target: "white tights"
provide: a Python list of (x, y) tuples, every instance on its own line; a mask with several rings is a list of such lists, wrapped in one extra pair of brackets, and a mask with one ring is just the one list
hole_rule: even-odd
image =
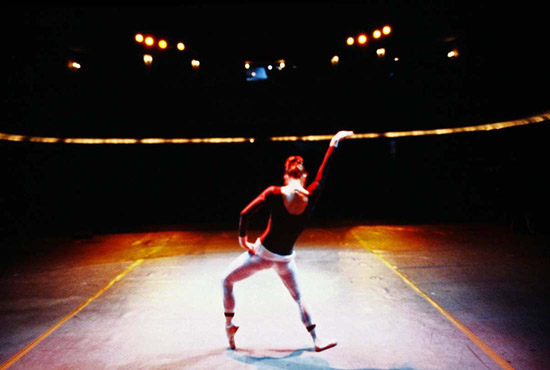
[(270, 268), (273, 268), (280, 278), (297, 304), (300, 311), (302, 323), (311, 331), (313, 327), (310, 315), (305, 305), (301, 300), (301, 296), (297, 276), (297, 267), (293, 256), (279, 256), (270, 252), (259, 244), (254, 255), (248, 252), (244, 252), (231, 263), (223, 277), (223, 297), (224, 311), (226, 315), (234, 316), (235, 300), (233, 292), (233, 285), (237, 282), (249, 277), (258, 271)]

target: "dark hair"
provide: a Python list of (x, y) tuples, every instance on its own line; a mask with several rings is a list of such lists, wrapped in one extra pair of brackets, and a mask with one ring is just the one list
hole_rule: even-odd
[(304, 160), (301, 156), (292, 156), (288, 157), (285, 163), (285, 175), (287, 175), (293, 178), (299, 179), (305, 172), (305, 169), (303, 164)]

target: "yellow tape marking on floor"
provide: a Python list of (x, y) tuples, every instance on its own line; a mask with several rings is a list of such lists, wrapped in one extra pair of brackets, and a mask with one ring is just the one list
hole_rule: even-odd
[(94, 300), (97, 298), (136, 267), (140, 265), (145, 260), (139, 259), (132, 264), (86, 301), (50, 328), (6, 362), (0, 366), (0, 370), (4, 370), (9, 368), (50, 335), (82, 310)]
[(504, 370), (515, 370), (510, 364), (501, 357), (478, 337), (470, 330), (435, 301), (412, 282), (406, 275), (401, 272), (376, 251), (372, 250), (356, 233), (354, 230), (352, 234), (355, 238), (362, 246), (370, 251), (382, 262), (387, 266), (418, 294), (427, 301), (458, 329), (470, 339), (474, 344), (494, 361), (498, 365)]

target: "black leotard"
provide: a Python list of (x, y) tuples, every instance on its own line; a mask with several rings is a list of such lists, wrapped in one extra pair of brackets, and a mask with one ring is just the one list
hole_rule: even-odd
[(260, 238), (263, 246), (271, 252), (281, 255), (289, 255), (293, 253), (294, 244), (304, 229), (313, 212), (325, 182), (330, 160), (335, 147), (329, 146), (322, 163), (313, 182), (307, 188), (309, 194), (307, 207), (300, 215), (294, 215), (288, 212), (285, 206), (280, 186), (271, 186), (264, 190), (260, 195), (244, 208), (240, 214), (239, 231), (239, 236), (244, 237), (247, 233), (250, 218), (266, 205), (270, 207), (270, 215), (267, 227)]

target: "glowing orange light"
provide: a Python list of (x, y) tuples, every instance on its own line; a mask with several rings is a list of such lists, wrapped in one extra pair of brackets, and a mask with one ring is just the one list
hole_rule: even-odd
[(167, 44), (166, 40), (159, 40), (158, 46), (160, 47), (158, 48), (165, 49), (166, 49), (168, 44)]
[(459, 53), (457, 49), (455, 49), (448, 52), (447, 57), (453, 59), (451, 58), (455, 58), (459, 56)]
[(141, 34), (139, 33), (135, 35), (135, 41), (139, 43), (143, 42), (144, 40), (144, 36)]
[[(162, 144), (166, 143), (175, 144), (202, 143), (241, 143), (246, 142), (255, 143), (255, 138), (236, 137), (216, 138), (146, 138), (142, 139), (130, 138), (66, 138), (46, 137), (17, 135), (0, 132), (0, 141), (23, 142), (57, 143), (76, 144)], [(550, 111), (541, 114), (522, 118), (516, 120), (469, 126), (423, 130), (387, 132), (361, 133), (354, 134), (350, 139), (366, 139), (387, 138), (408, 137), (432, 135), (440, 135), (471, 132), (484, 132), (528, 125), (538, 123), (550, 123)], [(307, 136), (284, 136), (270, 137), (269, 141), (326, 141), (331, 140), (332, 135), (309, 135)]]
[(339, 61), (339, 56), (335, 55), (336, 56), (333, 56), (331, 60), (331, 64), (335, 66), (338, 65)]
[(147, 46), (153, 46), (155, 42), (154, 38), (151, 36), (147, 36), (144, 41)]
[(375, 30), (373, 33), (373, 38), (375, 39), (379, 39), (381, 37), (382, 33), (380, 30)]
[(382, 30), (382, 32), (384, 35), (388, 35), (390, 34), (392, 30), (390, 26), (384, 26)]
[(143, 60), (145, 65), (151, 65), (153, 61), (153, 57), (151, 55), (147, 54), (146, 54), (144, 55), (143, 56)]
[(349, 36), (346, 40), (346, 44), (349, 46), (353, 45), (355, 42), (354, 38), (350, 36), (350, 38)]
[(193, 69), (198, 69), (200, 66), (200, 61), (195, 59), (191, 60), (191, 65)]
[(10, 141), (14, 141), (18, 142), (23, 141), (27, 139), (27, 136), (21, 135), (12, 135), (8, 134), (0, 133), (0, 140)]
[(181, 51), (183, 51), (185, 48), (185, 44), (183, 42), (179, 42), (177, 45), (177, 49)]
[(81, 66), (78, 62), (74, 61), (69, 61), (68, 64), (68, 68), (73, 70), (77, 70), (81, 68)]
[(364, 34), (360, 34), (357, 39), (357, 42), (361, 45), (362, 45), (366, 44), (368, 39), (366, 35)]

